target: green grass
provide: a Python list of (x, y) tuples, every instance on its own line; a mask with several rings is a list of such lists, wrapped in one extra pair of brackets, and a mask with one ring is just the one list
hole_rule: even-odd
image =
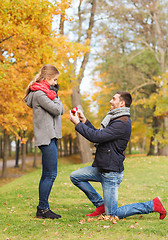
[[(130, 217), (125, 220), (121, 220), (115, 224), (111, 224), (111, 222), (95, 219), (95, 221), (87, 222), (86, 214), (94, 210), (94, 206), (89, 201), (82, 192), (77, 189), (70, 181), (69, 176), (71, 172), (89, 164), (69, 164), (61, 163), (58, 167), (58, 175), (51, 192), (50, 199), (50, 206), (52, 210), (63, 216), (60, 220), (40, 219), (35, 219), (36, 208), (38, 201), (38, 184), (41, 171), (39, 168), (36, 172), (29, 173), (17, 179), (10, 183), (0, 187), (0, 240), (4, 240), (9, 239), (13, 240), (28, 239), (44, 240), (49, 239), (95, 239), (99, 240), (106, 239), (130, 240), (148, 239), (156, 240), (168, 239), (168, 217), (163, 220), (159, 220), (159, 213), (153, 213), (146, 215), (138, 215)], [(165, 207), (168, 209), (168, 161), (166, 157), (130, 157), (125, 160), (125, 177), (119, 188), (119, 206), (132, 203), (150, 200), (157, 196), (161, 197)], [(93, 183), (99, 193), (102, 194), (101, 184), (97, 183)], [(82, 225), (79, 221), (85, 219)]]

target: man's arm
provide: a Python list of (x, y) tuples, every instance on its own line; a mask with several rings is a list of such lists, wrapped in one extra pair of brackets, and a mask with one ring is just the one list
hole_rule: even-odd
[(91, 128), (95, 130), (97, 130), (91, 123), (88, 119), (87, 119), (85, 123), (89, 128)]
[(75, 130), (78, 132), (87, 139), (92, 142), (97, 143), (101, 143), (114, 140), (118, 138), (120, 138), (124, 136), (126, 131), (125, 124), (121, 121), (117, 121), (115, 122), (109, 126), (100, 130), (96, 129), (89, 128), (87, 125), (82, 123), (83, 122), (78, 122), (76, 125)]

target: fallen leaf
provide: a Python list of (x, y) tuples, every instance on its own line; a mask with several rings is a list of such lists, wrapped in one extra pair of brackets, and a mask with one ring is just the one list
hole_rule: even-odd
[(6, 227), (3, 231), (5, 232), (7, 229)]
[(114, 217), (116, 221), (120, 221), (119, 220), (118, 216), (116, 216)]
[(83, 224), (85, 221), (85, 219), (81, 219), (79, 222), (79, 224)]
[(41, 224), (44, 225), (45, 225), (45, 221)]
[(110, 215), (106, 215), (104, 218), (105, 221), (107, 221), (111, 219), (111, 216)]
[(55, 232), (54, 236), (55, 234), (57, 237), (58, 233), (59, 232)]
[(88, 217), (87, 222), (91, 222), (96, 220), (93, 218), (89, 218)]
[(111, 219), (112, 224), (116, 224), (117, 222), (114, 217)]
[(103, 220), (104, 218), (105, 217), (101, 214), (97, 219), (99, 220)]
[(108, 229), (106, 228), (110, 228), (110, 226), (103, 226), (103, 228)]
[(134, 225), (130, 225), (129, 228), (134, 229), (136, 227)]
[(69, 224), (67, 226), (71, 227), (73, 226)]

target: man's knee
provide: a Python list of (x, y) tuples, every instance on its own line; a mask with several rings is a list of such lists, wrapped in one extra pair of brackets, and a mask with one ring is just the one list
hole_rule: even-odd
[(73, 183), (77, 182), (76, 181), (75, 174), (75, 172), (72, 172), (70, 175), (70, 179), (72, 182)]
[(74, 185), (76, 185), (81, 181), (81, 177), (78, 170), (74, 171), (70, 174), (70, 179)]

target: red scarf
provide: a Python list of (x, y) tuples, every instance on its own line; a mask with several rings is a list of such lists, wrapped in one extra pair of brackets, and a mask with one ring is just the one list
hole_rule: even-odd
[(55, 99), (56, 95), (56, 92), (51, 90), (50, 89), (50, 84), (46, 81), (44, 80), (40, 82), (35, 82), (30, 88), (31, 91), (35, 91), (40, 90), (46, 93), (46, 94), (51, 100)]

